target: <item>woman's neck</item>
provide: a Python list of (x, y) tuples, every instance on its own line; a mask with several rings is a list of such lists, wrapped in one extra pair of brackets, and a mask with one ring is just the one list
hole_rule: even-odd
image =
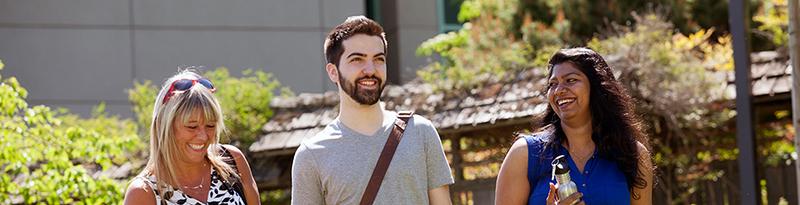
[(196, 177), (201, 176), (208, 172), (211, 163), (206, 160), (204, 160), (200, 163), (192, 163), (180, 162), (176, 163), (176, 164), (178, 168), (175, 173), (176, 174), (178, 178), (192, 178)]
[(561, 142), (568, 145), (572, 149), (579, 149), (581, 150), (594, 148), (594, 143), (592, 140), (592, 136), (593, 130), (592, 123), (567, 123), (563, 121), (561, 123), (561, 127), (566, 137), (567, 142)]

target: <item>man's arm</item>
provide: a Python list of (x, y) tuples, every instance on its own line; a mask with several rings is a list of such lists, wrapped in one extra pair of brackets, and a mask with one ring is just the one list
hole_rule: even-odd
[(450, 205), (452, 204), (450, 196), (449, 188), (448, 184), (440, 187), (428, 190), (429, 199), (429, 203), (432, 205)]
[(305, 144), (301, 144), (295, 154), (292, 165), (292, 198), (291, 204), (296, 205), (313, 205), (324, 204), (323, 191), (315, 159), (312, 153)]
[(426, 152), (426, 161), (427, 167), (429, 203), (438, 205), (445, 204), (447, 205), (452, 204), (450, 196), (449, 187), (454, 181), (449, 164), (446, 157), (443, 149), (441, 140), (436, 130), (428, 120), (418, 116), (415, 120), (420, 120), (419, 122), (415, 122), (416, 125), (421, 125), (418, 128), (421, 135), (425, 138), (426, 142), (425, 146)]

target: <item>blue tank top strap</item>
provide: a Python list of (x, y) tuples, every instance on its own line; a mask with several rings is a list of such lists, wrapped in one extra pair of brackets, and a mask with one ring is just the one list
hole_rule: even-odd
[(531, 135), (525, 135), (524, 137), (527, 143), (528, 151), (528, 166), (527, 175), (532, 191), (536, 183), (545, 175), (543, 170), (548, 168), (547, 164), (543, 164), (546, 159), (541, 159), (542, 153), (544, 151), (543, 146), (544, 146), (543, 139), (540, 138), (544, 136), (542, 136), (535, 134)]
[(526, 140), (527, 144), (528, 151), (527, 170), (527, 177), (529, 181), (530, 190), (533, 190), (533, 185), (536, 185), (535, 181), (537, 181), (532, 174), (531, 170), (535, 170), (538, 167), (536, 163), (534, 163), (538, 161), (538, 157), (534, 157), (533, 153), (535, 152), (535, 147), (533, 146), (534, 142), (534, 141), (533, 137), (529, 135), (526, 135), (522, 137)]

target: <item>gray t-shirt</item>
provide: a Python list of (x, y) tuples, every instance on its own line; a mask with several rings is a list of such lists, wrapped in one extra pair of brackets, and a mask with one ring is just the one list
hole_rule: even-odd
[[(301, 144), (295, 154), (292, 167), (292, 204), (358, 204), (371, 176), (374, 167), (397, 117), (396, 113), (386, 112), (383, 126), (372, 136), (360, 134), (344, 126), (337, 118), (322, 131)], [(428, 190), (455, 183), (454, 181), (437, 132), (430, 121), (416, 114), (409, 122), (373, 204), (428, 204)]]

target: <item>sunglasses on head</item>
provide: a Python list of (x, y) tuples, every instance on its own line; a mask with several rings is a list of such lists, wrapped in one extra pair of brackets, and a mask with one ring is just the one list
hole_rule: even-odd
[(177, 92), (182, 91), (180, 92), (185, 91), (189, 89), (198, 83), (202, 85), (211, 91), (212, 93), (216, 91), (216, 90), (212, 83), (208, 79), (202, 78), (200, 79), (182, 79), (174, 81), (170, 87), (170, 88), (164, 98), (163, 103), (165, 104), (170, 98), (172, 96)]

